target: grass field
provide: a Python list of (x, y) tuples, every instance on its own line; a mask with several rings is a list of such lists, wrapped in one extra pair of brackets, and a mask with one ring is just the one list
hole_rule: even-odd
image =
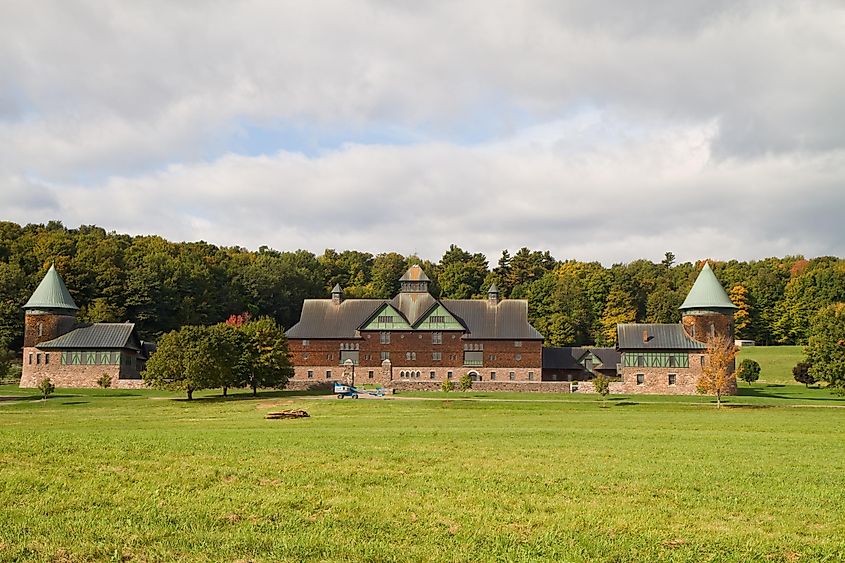
[[(45, 402), (9, 386), (0, 392), (0, 494), (0, 560), (267, 561), (332, 560), (420, 561), (544, 560), (553, 561), (837, 561), (845, 559), (845, 401), (815, 388), (756, 385), (718, 411), (703, 397), (613, 397), (603, 402), (589, 395), (429, 394), (419, 400), (342, 400), (275, 393), (260, 396), (206, 397), (188, 403), (166, 393), (139, 391), (64, 391)], [(283, 407), (308, 409), (311, 419), (266, 421), (265, 412)]]
[(804, 359), (803, 346), (753, 346), (742, 348), (738, 356), (738, 362), (745, 358), (757, 361), (761, 367), (760, 381), (771, 383), (784, 383), (795, 384), (791, 368)]

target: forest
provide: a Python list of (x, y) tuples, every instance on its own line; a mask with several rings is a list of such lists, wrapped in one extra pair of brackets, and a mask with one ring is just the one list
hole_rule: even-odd
[[(410, 264), (419, 263), (432, 280), (432, 294), (444, 298), (481, 298), (494, 281), (503, 297), (528, 299), (530, 321), (546, 337), (546, 345), (615, 345), (615, 324), (626, 322), (677, 322), (680, 318), (678, 308), (695, 279), (701, 263), (677, 263), (671, 251), (658, 263), (643, 259), (607, 267), (598, 262), (584, 262), (552, 256), (548, 250), (519, 249), (512, 254), (506, 249), (493, 264), (483, 255), (451, 245), (437, 262), (391, 252), (375, 254), (353, 250), (326, 249), (320, 256), (305, 250), (279, 251), (263, 246), (255, 251), (237, 247), (221, 247), (203, 242), (170, 242), (159, 236), (133, 236), (111, 232), (96, 226), (66, 227), (59, 221), (21, 226), (12, 222), (0, 222), (0, 342), (17, 351), (22, 345), (23, 315), (22, 307), (53, 261), (80, 309), (79, 319), (90, 322), (136, 322), (143, 338), (152, 340), (183, 325), (214, 324), (241, 312), (272, 317), (284, 328), (297, 322), (304, 298), (328, 298), (330, 289), (339, 282), (348, 298), (391, 298), (398, 290), (398, 280)], [(710, 261), (713, 268), (739, 310), (735, 316), (737, 336), (764, 344), (806, 344), (810, 319), (824, 305), (845, 301), (845, 260), (835, 257), (788, 256), (749, 261)]]

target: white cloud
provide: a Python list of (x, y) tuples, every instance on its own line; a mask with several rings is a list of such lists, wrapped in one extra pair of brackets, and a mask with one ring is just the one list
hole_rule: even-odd
[[(845, 76), (840, 67), (845, 51), (845, 7), (834, 1), (558, 2), (514, 3), (501, 0), (453, 3), (337, 2), (157, 2), (35, 1), (5, 6), (0, 24), (0, 204), (3, 217), (24, 222), (60, 219), (69, 224), (98, 223), (119, 230), (253, 246), (419, 251), (434, 258), (453, 241), (494, 258), (503, 247), (547, 247), (560, 256), (609, 261), (661, 256), (669, 248), (683, 258), (799, 253), (841, 253), (843, 241), (834, 211), (842, 206)], [(305, 156), (294, 145), (265, 145), (266, 157), (232, 153), (232, 141), (248, 133), (244, 124), (284, 131), (284, 123), (343, 140), (343, 131), (356, 131), (347, 145)], [(402, 146), (367, 142), (384, 128), (416, 142)]]

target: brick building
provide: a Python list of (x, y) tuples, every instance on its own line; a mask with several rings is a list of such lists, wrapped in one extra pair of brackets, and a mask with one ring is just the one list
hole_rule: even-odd
[(456, 380), (468, 373), (479, 388), (540, 390), (541, 386), (543, 337), (528, 321), (528, 305), (526, 300), (500, 299), (496, 285), (490, 287), (487, 299), (465, 300), (436, 299), (429, 292), (430, 280), (418, 265), (413, 265), (400, 279), (400, 292), (392, 299), (344, 299), (340, 286), (333, 288), (331, 299), (309, 299), (304, 302), (300, 321), (286, 332), (295, 373), (288, 387), (296, 388), (353, 378), (356, 384), (371, 383), (406, 389), (439, 387), (445, 379)]
[(708, 264), (705, 264), (680, 309), (682, 313), (682, 322), (675, 324), (621, 324), (617, 326), (617, 347), (621, 354), (621, 384), (613, 384), (612, 391), (623, 393), (685, 394), (695, 394), (697, 383), (707, 360), (706, 349), (707, 338), (714, 335), (727, 335), (733, 340), (733, 314), (737, 307), (733, 304)]
[(103, 374), (110, 375), (112, 388), (136, 388), (144, 386), (140, 374), (154, 345), (141, 341), (133, 323), (79, 323), (76, 318), (77, 307), (55, 267), (51, 267), (25, 306), (25, 325), (21, 387), (36, 387), (43, 378), (49, 378), (56, 387), (96, 387)]

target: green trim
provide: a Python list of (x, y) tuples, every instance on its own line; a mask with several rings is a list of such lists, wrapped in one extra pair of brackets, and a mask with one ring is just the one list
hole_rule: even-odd
[(385, 302), (370, 318), (359, 330), (413, 330), (410, 325), (399, 312), (391, 305)]
[[(622, 362), (624, 367), (641, 367), (645, 368), (649, 367), (662, 368), (679, 368), (684, 369), (689, 368), (689, 353), (660, 352), (624, 352)], [(642, 364), (639, 362), (642, 357)]]
[(438, 303), (415, 324), (414, 330), (434, 330), (438, 331), (449, 330), (464, 330), (465, 328), (443, 305)]

